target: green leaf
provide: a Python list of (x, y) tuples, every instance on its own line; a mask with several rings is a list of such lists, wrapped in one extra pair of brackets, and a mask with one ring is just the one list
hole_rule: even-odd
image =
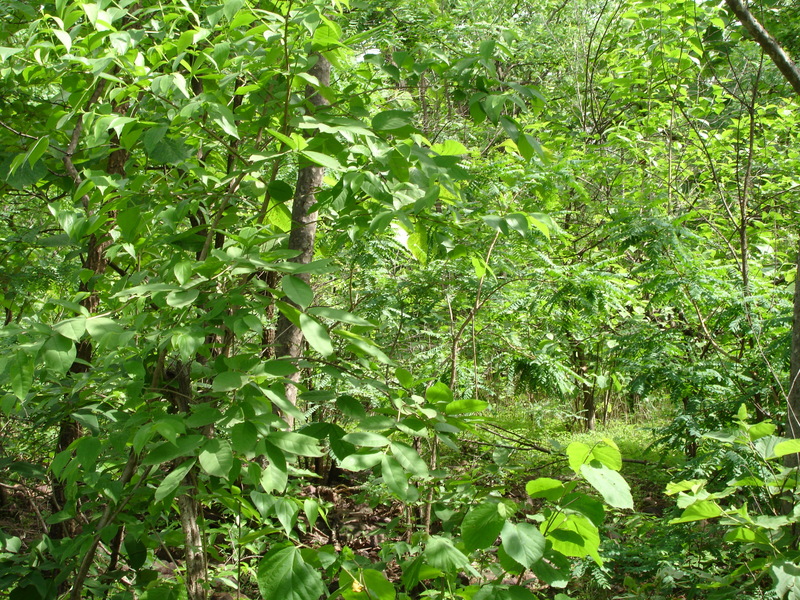
[(208, 113), (212, 121), (216, 124), (226, 133), (234, 138), (239, 139), (239, 134), (235, 122), (235, 118), (233, 112), (225, 105), (214, 103), (207, 104)]
[(282, 288), (286, 296), (293, 302), (305, 310), (313, 301), (314, 297), (314, 293), (311, 287), (306, 282), (299, 278), (292, 275), (285, 275), (282, 279)]
[(299, 456), (314, 457), (322, 456), (324, 453), (319, 446), (319, 440), (310, 436), (293, 432), (276, 431), (269, 434), (267, 437), (273, 444), (282, 450)]
[(376, 327), (373, 323), (346, 311), (327, 307), (316, 306), (307, 310), (308, 314), (358, 326), (369, 327)]
[(342, 469), (350, 471), (360, 471), (370, 469), (380, 463), (384, 455), (382, 452), (370, 452), (362, 451), (347, 456), (341, 461), (340, 465)]
[(178, 438), (175, 443), (168, 441), (163, 442), (152, 447), (150, 451), (141, 463), (145, 466), (161, 464), (183, 456), (194, 456), (197, 448), (207, 438), (201, 435), (195, 434)]
[(436, 404), (443, 403), (448, 404), (453, 401), (453, 397), (452, 392), (448, 386), (441, 382), (437, 382), (426, 390), (426, 399), (432, 404)]
[(602, 565), (602, 560), (599, 554), (600, 537), (597, 527), (584, 515), (559, 513), (552, 519), (543, 523), (540, 528), (552, 546), (553, 550), (567, 556), (582, 558), (586, 556), (591, 556), (597, 564)]
[(373, 432), (363, 432), (354, 432), (347, 434), (342, 437), (343, 441), (359, 446), (370, 447), (382, 447), (390, 444), (390, 440), (384, 436)]
[(195, 289), (172, 291), (166, 297), (166, 303), (170, 306), (176, 308), (184, 307), (193, 304), (199, 295), (199, 290)]
[(265, 492), (269, 493), (273, 491), (283, 492), (288, 482), (288, 469), (285, 455), (282, 450), (265, 440), (264, 444), (266, 456), (269, 461), (268, 469), (263, 470), (260, 482)]
[(319, 322), (302, 312), (299, 316), (300, 327), (306, 339), (314, 350), (318, 352), (324, 357), (328, 357), (332, 355), (334, 351), (328, 332)]
[(91, 317), (86, 320), (86, 330), (90, 336), (96, 340), (98, 344), (107, 347), (115, 347), (120, 344), (125, 340), (125, 329), (110, 317)]
[(168, 497), (176, 491), (188, 473), (196, 463), (196, 459), (192, 458), (183, 462), (169, 473), (161, 482), (155, 491), (154, 495), (154, 499), (158, 502)]
[(479, 549), (484, 549), (493, 545), (500, 534), (506, 522), (506, 516), (500, 514), (498, 509), (501, 505), (497, 503), (486, 502), (470, 509), (462, 521), (461, 532), (465, 549), (469, 552)]
[(423, 555), (427, 560), (428, 564), (446, 573), (453, 573), (462, 570), (469, 572), (476, 577), (480, 577), (480, 574), (475, 570), (467, 556), (454, 547), (452, 541), (446, 538), (439, 536), (433, 536), (428, 539)]
[(342, 170), (342, 166), (337, 159), (329, 155), (318, 152), (306, 150), (300, 151), (300, 154), (312, 162), (321, 166), (334, 170)]
[(503, 525), (501, 533), (502, 547), (509, 556), (522, 566), (529, 568), (542, 558), (546, 544), (545, 538), (536, 527), (528, 523), (515, 523), (507, 522)]
[(55, 331), (68, 338), (75, 341), (79, 341), (85, 332), (87, 321), (86, 317), (80, 316), (61, 321), (53, 327)]
[(45, 136), (39, 139), (29, 150), (27, 154), (27, 161), (32, 168), (49, 148), (49, 137)]
[(775, 457), (781, 457), (789, 454), (800, 453), (800, 439), (790, 439), (779, 442), (774, 448), (773, 450)]
[(8, 58), (14, 55), (23, 51), (23, 48), (0, 47), (0, 63), (7, 61)]
[(223, 4), (223, 13), (228, 22), (232, 21), (234, 17), (244, 4), (244, 0), (225, 0)]
[(362, 583), (369, 595), (369, 600), (394, 600), (396, 597), (396, 592), (394, 587), (381, 572), (374, 569), (364, 569), (362, 572)]
[(325, 587), (319, 571), (305, 562), (299, 549), (294, 546), (274, 548), (260, 561), (257, 572), (257, 582), (262, 598), (285, 600), (319, 600), (325, 593)]
[(597, 467), (587, 464), (583, 464), (580, 469), (581, 473), (586, 479), (603, 497), (608, 504), (614, 507), (622, 509), (633, 509), (633, 500), (631, 495), (629, 486), (619, 473), (604, 466)]
[(199, 461), (203, 470), (210, 475), (226, 479), (229, 473), (233, 464), (233, 457), (231, 445), (228, 441), (215, 438), (211, 438), (203, 446), (198, 455)]
[(544, 498), (552, 502), (558, 502), (565, 493), (563, 482), (550, 478), (543, 477), (530, 481), (526, 484), (526, 492), (533, 498)]
[(388, 110), (379, 113), (374, 116), (372, 120), (373, 129), (377, 131), (391, 133), (398, 136), (404, 136), (414, 131), (413, 121), (414, 113), (409, 111), (397, 110)]
[(217, 374), (212, 383), (212, 391), (217, 392), (223, 392), (237, 390), (241, 388), (246, 383), (247, 377), (240, 373), (229, 371), (228, 371)]
[(669, 521), (670, 524), (689, 522), (709, 519), (721, 516), (723, 514), (722, 510), (718, 504), (711, 500), (698, 500), (687, 506), (680, 517)]
[(488, 408), (489, 404), (488, 402), (475, 399), (464, 399), (451, 402), (446, 405), (443, 412), (448, 415), (457, 415), (461, 414), (481, 412)]
[(405, 502), (415, 502), (418, 498), (418, 494), (417, 489), (409, 485), (408, 478), (405, 472), (396, 459), (391, 456), (384, 454), (381, 461), (381, 474), (384, 482), (390, 490), (401, 500)]
[(59, 376), (63, 376), (70, 369), (74, 362), (77, 354), (74, 341), (58, 333), (54, 333), (44, 344), (43, 349), (44, 358), (47, 368), (54, 372)]
[(403, 467), (412, 474), (419, 477), (428, 477), (429, 473), (427, 465), (414, 448), (402, 443), (392, 441), (391, 446), (392, 454)]
[(10, 363), (10, 380), (12, 392), (20, 400), (24, 400), (33, 384), (33, 376), (35, 363), (33, 357), (23, 350), (20, 350), (15, 353), (14, 358)]
[(180, 261), (173, 266), (173, 271), (179, 284), (184, 286), (189, 281), (193, 273), (193, 261)]
[(770, 568), (770, 574), (775, 584), (774, 590), (778, 597), (784, 600), (800, 600), (800, 565), (786, 560), (776, 560)]

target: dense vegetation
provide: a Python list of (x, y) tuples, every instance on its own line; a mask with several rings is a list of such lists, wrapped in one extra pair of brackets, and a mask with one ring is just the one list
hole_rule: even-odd
[(288, 0), (272, 1), (0, 0), (0, 306), (0, 598), (158, 600), (224, 598), (386, 600), (413, 598), (524, 600), (540, 598), (800, 598), (797, 410), (800, 406), (800, 324), (792, 336), (797, 273), (800, 119), (791, 75), (770, 48), (800, 53), (793, 2), (764, 0), (755, 15), (778, 40), (762, 39), (719, 2), (634, 0)]

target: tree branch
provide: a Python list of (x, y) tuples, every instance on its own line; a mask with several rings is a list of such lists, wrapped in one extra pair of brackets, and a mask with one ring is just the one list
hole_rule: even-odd
[(770, 58), (791, 85), (797, 94), (800, 95), (800, 70), (783, 50), (780, 45), (769, 33), (753, 15), (742, 0), (725, 0), (726, 4), (745, 28)]

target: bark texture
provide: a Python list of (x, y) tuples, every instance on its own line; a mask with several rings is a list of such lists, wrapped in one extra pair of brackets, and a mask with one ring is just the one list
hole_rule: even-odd
[(750, 11), (742, 0), (725, 0), (727, 5), (748, 32), (762, 48), (792, 86), (796, 93), (800, 96), (800, 71), (778, 43), (761, 24)]
[[(800, 98), (800, 71), (794, 63), (783, 50), (779, 44), (752, 14), (747, 6), (740, 0), (725, 0), (727, 5), (792, 86), (796, 93)], [(791, 342), (790, 382), (787, 401), (786, 436), (795, 439), (800, 438), (800, 368), (800, 249), (797, 258), (797, 274), (795, 280)], [(800, 459), (799, 453), (786, 456), (786, 466), (798, 466)]]
[[(313, 260), (318, 214), (313, 208), (317, 201), (316, 194), (323, 182), (324, 168), (315, 164), (301, 164), (298, 174), (292, 209), (292, 226), (288, 243), (288, 249), (300, 251), (298, 255), (291, 261), (307, 265)], [(275, 348), (275, 356), (297, 358), (302, 355), (304, 338), (301, 329), (290, 321), (285, 315), (280, 314), (276, 325)], [(317, 60), (307, 73), (317, 78), (321, 87), (330, 86), (330, 64), (327, 59), (321, 55), (316, 55)], [(306, 86), (306, 100), (314, 109), (328, 104), (324, 97), (312, 86)], [(297, 400), (297, 384), (300, 378), (299, 370), (292, 375), (286, 385), (286, 394), (288, 401), (295, 405)], [(299, 273), (297, 277), (308, 283), (310, 279), (309, 273)], [(290, 429), (293, 427), (293, 416), (283, 415)], [(292, 303), (287, 297), (283, 299), (287, 302)]]

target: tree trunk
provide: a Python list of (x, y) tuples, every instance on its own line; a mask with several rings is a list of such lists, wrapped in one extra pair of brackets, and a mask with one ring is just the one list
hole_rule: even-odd
[[(204, 586), (206, 569), (205, 556), (202, 540), (202, 535), (198, 523), (201, 508), (195, 496), (197, 492), (196, 485), (192, 482), (192, 489), (187, 493), (177, 498), (177, 502), (180, 514), (181, 524), (185, 540), (184, 544), (186, 576), (185, 584), (188, 600), (206, 600), (206, 590)], [(195, 479), (191, 472), (186, 478)]]
[[(800, 438), (800, 384), (798, 380), (800, 373), (800, 249), (798, 254), (793, 303), (793, 313), (791, 339), (791, 360), (789, 389), (786, 399), (787, 403), (786, 436), (795, 439)], [(725, 0), (727, 5), (774, 63), (791, 85), (798, 96), (800, 96), (800, 71), (777, 42), (753, 15), (741, 0)], [(800, 454), (787, 455), (785, 461), (787, 466), (798, 466), (800, 462)]]
[[(292, 206), (292, 225), (288, 245), (288, 249), (300, 251), (298, 255), (291, 261), (308, 265), (313, 259), (318, 213), (311, 210), (316, 203), (316, 193), (322, 185), (324, 174), (324, 168), (314, 164), (301, 164)], [(275, 356), (296, 358), (301, 357), (304, 339), (301, 329), (281, 313), (277, 321), (275, 341)], [(309, 74), (317, 78), (321, 86), (328, 86), (330, 82), (330, 62), (321, 55), (317, 54), (317, 61), (309, 70)], [(297, 400), (297, 384), (300, 378), (300, 372), (298, 371), (290, 376), (285, 389), (287, 399), (294, 405)], [(328, 102), (311, 86), (306, 86), (306, 100), (315, 107), (325, 106)], [(307, 273), (294, 275), (308, 284), (311, 276)], [(293, 416), (283, 415), (290, 429), (293, 425)], [(293, 303), (287, 298), (283, 298), (286, 302)]]
[[(800, 243), (799, 241), (794, 290), (791, 344), (790, 383), (787, 400), (786, 436), (795, 439), (800, 438)], [(800, 454), (795, 453), (786, 456), (786, 465), (792, 467), (800, 465)]]

